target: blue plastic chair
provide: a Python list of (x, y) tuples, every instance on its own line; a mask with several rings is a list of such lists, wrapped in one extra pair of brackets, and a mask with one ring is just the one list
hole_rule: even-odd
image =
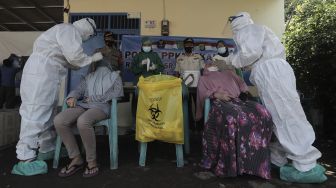
[[(111, 106), (111, 112), (110, 117), (109, 119), (103, 120), (95, 124), (94, 126), (106, 126), (108, 130), (109, 139), (110, 157), (110, 169), (117, 169), (118, 167), (118, 137), (117, 116), (117, 99), (112, 99)], [(57, 168), (59, 163), (60, 153), (62, 142), (60, 136), (57, 136), (55, 152), (53, 163), (53, 168)], [(66, 103), (64, 103), (62, 110), (63, 111), (68, 108), (67, 107)]]
[(210, 107), (210, 99), (208, 98), (206, 98), (204, 106), (204, 123), (206, 123), (208, 119), (208, 115), (210, 110), (211, 105)]
[[(182, 87), (183, 107), (183, 112), (184, 132), (184, 143), (185, 151), (188, 155), (190, 151), (189, 131), (188, 109), (188, 91), (187, 87), (183, 84), (182, 83)], [(175, 144), (176, 152), (176, 157), (177, 167), (183, 167), (184, 165), (183, 148), (182, 144)], [(140, 149), (139, 166), (145, 167), (147, 148), (147, 143), (145, 142), (139, 142), (140, 144)]]

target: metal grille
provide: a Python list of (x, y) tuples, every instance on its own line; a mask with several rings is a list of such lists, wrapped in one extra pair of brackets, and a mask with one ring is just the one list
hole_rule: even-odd
[(117, 42), (118, 46), (120, 45), (122, 38), (123, 35), (140, 35), (140, 18), (127, 18), (127, 13), (96, 13), (98, 14), (92, 13), (72, 13), (70, 16), (70, 22), (73, 23), (73, 22), (86, 17), (92, 18), (95, 22), (97, 27), (97, 31), (101, 33), (103, 33), (106, 31), (110, 31), (114, 33), (114, 37)]
[(105, 15), (75, 15), (71, 16), (71, 23), (73, 23), (73, 22), (81, 19), (84, 18), (88, 17), (94, 20), (96, 24), (97, 30), (98, 31), (104, 31), (109, 29), (109, 16)]

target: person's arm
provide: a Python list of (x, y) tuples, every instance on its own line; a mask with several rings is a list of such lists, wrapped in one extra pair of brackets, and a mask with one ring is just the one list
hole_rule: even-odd
[(244, 80), (239, 76), (233, 72), (230, 71), (229, 73), (231, 74), (234, 79), (236, 84), (238, 85), (240, 92), (246, 93), (248, 91), (248, 87)]
[(159, 73), (161, 72), (162, 74), (165, 68), (161, 60), (161, 59), (157, 53), (155, 53), (155, 62), (154, 62), (157, 67), (156, 68), (156, 72)]
[(204, 82), (204, 77), (201, 77), (198, 82), (197, 90), (196, 101), (196, 114), (195, 118), (197, 122), (199, 120), (203, 117), (204, 103), (206, 98), (210, 97), (210, 95), (214, 92), (209, 91), (207, 88), (205, 83)]
[(133, 59), (131, 65), (131, 69), (130, 67), (131, 72), (135, 75), (141, 75), (143, 71), (143, 66), (145, 66), (141, 64), (139, 54), (137, 54)]
[(243, 101), (245, 101), (253, 98), (251, 94), (249, 93), (247, 84), (245, 82), (241, 77), (232, 72), (231, 71), (233, 78), (234, 76), (234, 79), (239, 88), (240, 92), (240, 95), (237, 97)]
[(67, 26), (62, 27), (59, 28), (56, 34), (56, 39), (59, 46), (64, 56), (68, 63), (76, 67), (83, 67), (95, 61), (96, 61), (100, 60), (96, 54), (99, 54), (97, 53), (92, 56), (89, 56), (84, 53), (82, 46), (82, 39), (79, 32), (76, 29), (76, 28), (70, 25), (65, 25)]
[(115, 82), (112, 87), (107, 90), (103, 95), (99, 95), (89, 96), (89, 102), (98, 102), (105, 103), (112, 100), (114, 98), (122, 97), (124, 95), (123, 91), (123, 87), (121, 77), (119, 76), (118, 75), (115, 81)]
[(123, 61), (122, 54), (118, 49), (118, 61), (117, 59), (118, 65), (118, 69), (121, 70), (123, 69)]
[(179, 77), (181, 76), (180, 73), (181, 75), (180, 70), (181, 72), (180, 64), (182, 60), (179, 55), (176, 59), (175, 65), (175, 69), (174, 70), (177, 77)]
[(229, 100), (236, 98), (229, 93), (225, 91), (222, 91), (220, 92), (217, 91), (213, 93), (213, 98), (218, 99), (224, 101), (231, 101)]
[(200, 70), (200, 74), (203, 75), (204, 73), (205, 64), (205, 60), (203, 56), (201, 54), (200, 56), (199, 65), (201, 69)]
[(201, 68), (202, 69), (204, 69), (205, 65), (205, 59), (202, 55), (198, 55), (200, 56), (199, 65)]
[(83, 97), (84, 96), (87, 85), (86, 80), (87, 79), (83, 78), (80, 83), (75, 90), (72, 90), (68, 95), (66, 99), (66, 100), (70, 98), (73, 98), (78, 99)]
[(217, 89), (207, 87), (206, 79), (210, 79), (206, 76), (201, 76), (198, 82), (197, 90), (196, 109), (196, 121), (200, 120), (203, 116), (204, 103), (206, 98), (215, 99), (215, 94), (217, 91)]
[(237, 68), (241, 68), (250, 65), (255, 62), (262, 56), (263, 52), (262, 44), (263, 46), (265, 32), (264, 28), (256, 25), (252, 25), (242, 29), (244, 31), (239, 31), (239, 32), (234, 38), (235, 41), (237, 46), (236, 47), (236, 51), (228, 56), (228, 62)]

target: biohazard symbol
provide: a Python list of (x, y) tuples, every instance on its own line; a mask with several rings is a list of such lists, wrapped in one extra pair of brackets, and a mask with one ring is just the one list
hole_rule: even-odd
[(150, 111), (152, 118), (151, 116), (152, 120), (159, 121), (158, 119), (161, 112), (162, 114), (162, 112), (159, 108), (158, 103), (156, 108), (153, 107), (153, 103), (148, 110)]

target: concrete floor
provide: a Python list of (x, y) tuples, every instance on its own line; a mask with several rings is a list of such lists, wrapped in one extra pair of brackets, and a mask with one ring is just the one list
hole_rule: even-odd
[[(80, 173), (66, 179), (62, 179), (57, 176), (59, 169), (51, 169), (51, 161), (48, 162), (49, 170), (49, 174), (30, 177), (23, 177), (10, 174), (11, 168), (16, 161), (15, 154), (15, 145), (0, 152), (0, 188), (82, 188), (86, 187), (91, 188), (101, 188), (110, 187), (117, 188), (122, 187), (129, 188), (133, 187), (140, 188), (169, 188), (179, 187), (184, 188), (199, 188), (203, 187), (212, 188), (271, 188), (283, 187), (304, 188), (312, 188), (316, 187), (323, 188), (336, 188), (336, 146), (335, 142), (326, 140), (318, 140), (316, 145), (324, 155), (319, 162), (328, 169), (327, 173), (329, 178), (327, 182), (319, 185), (305, 184), (296, 184), (284, 182), (279, 179), (279, 175), (276, 170), (272, 169), (272, 179), (268, 181), (252, 176), (243, 176), (235, 178), (220, 178), (214, 177), (204, 180), (201, 179), (194, 174), (200, 171), (196, 164), (200, 160), (201, 152), (200, 136), (192, 136), (191, 142), (192, 152), (189, 156), (185, 156), (186, 164), (184, 168), (176, 168), (175, 157), (175, 145), (157, 142), (149, 144), (148, 151), (147, 166), (141, 169), (138, 165), (137, 143), (134, 139), (134, 136), (120, 136), (119, 141), (119, 168), (113, 171), (109, 169), (108, 142), (107, 137), (100, 135), (97, 139), (98, 159), (100, 166), (100, 175), (90, 179), (86, 179), (82, 178)], [(66, 165), (66, 159), (62, 159), (60, 166)]]

